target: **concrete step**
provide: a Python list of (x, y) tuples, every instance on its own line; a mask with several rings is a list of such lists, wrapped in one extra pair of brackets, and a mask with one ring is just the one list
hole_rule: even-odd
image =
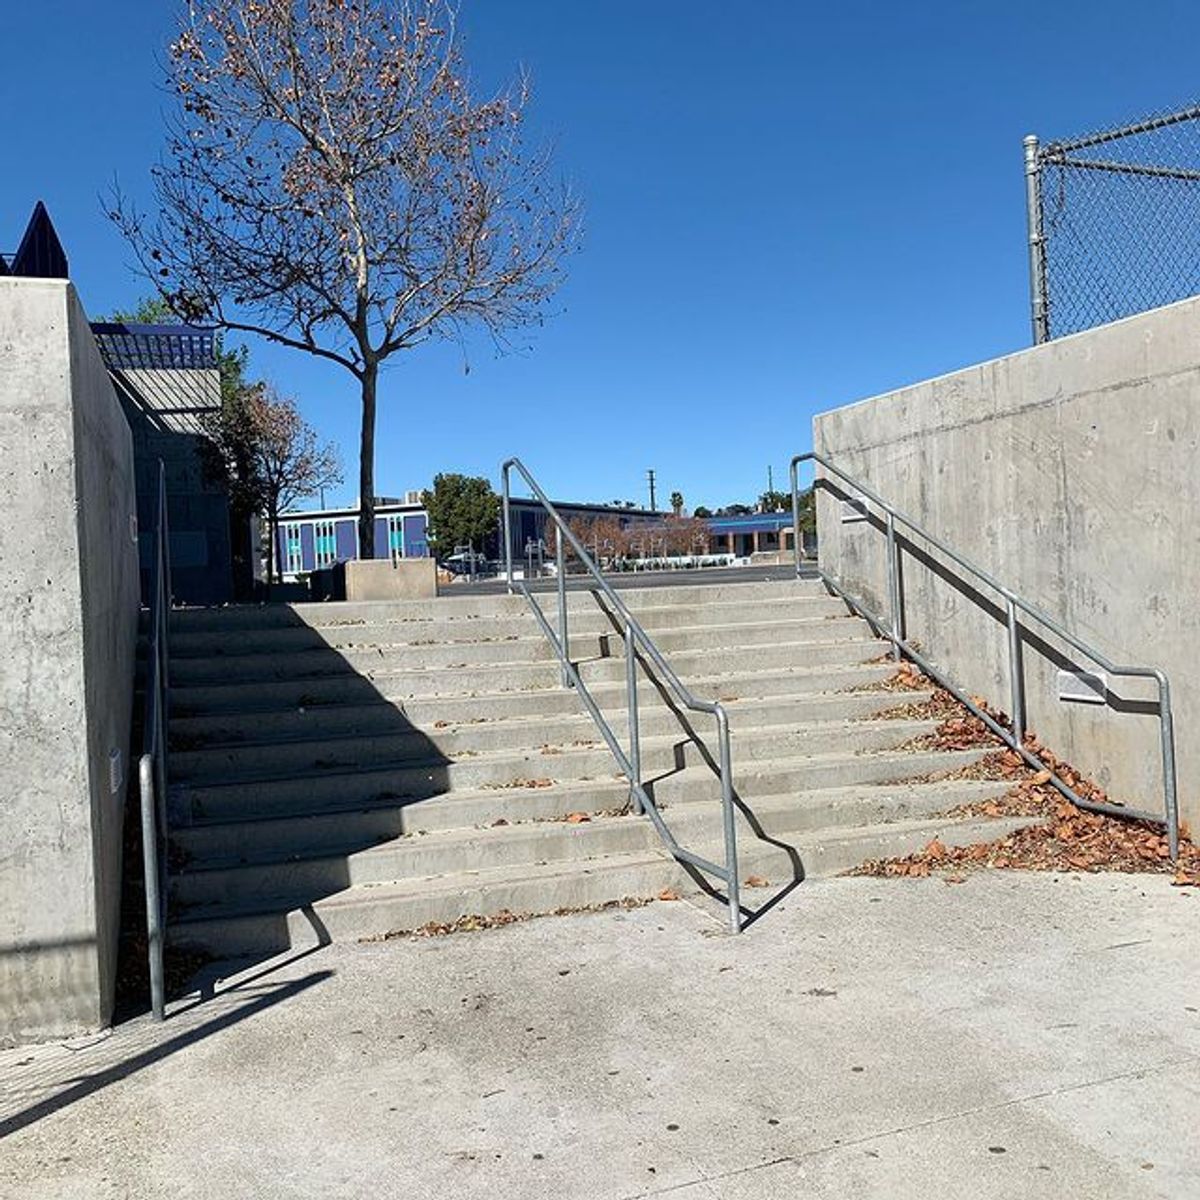
[[(807, 756), (741, 764), (734, 762), (734, 786), (739, 798), (757, 801), (760, 797), (866, 784), (892, 784), (957, 770), (972, 765), (994, 751), (990, 748), (964, 751), (912, 751), (892, 750), (846, 754), (837, 751)], [(675, 771), (643, 782), (659, 803), (667, 805), (685, 802), (698, 797), (716, 797), (719, 793), (719, 778), (713, 770), (706, 767)]]
[[(324, 625), (296, 625), (243, 630), (233, 629), (173, 630), (170, 649), (174, 658), (216, 656), (231, 657), (246, 654), (287, 652), (325, 646), (331, 648), (440, 642), (500, 641), (513, 637), (542, 636), (527, 606), (516, 612), (387, 619), (385, 614), (375, 619)], [(687, 627), (699, 628), (792, 620), (823, 620), (847, 616), (844, 604), (833, 597), (787, 595), (753, 602), (729, 602), (701, 607), (676, 605), (647, 607), (635, 613), (641, 625), (653, 636)], [(596, 602), (589, 608), (572, 608), (569, 619), (570, 630), (579, 635), (610, 633), (618, 626)], [(553, 597), (543, 607), (552, 624), (557, 626), (557, 607)]]
[[(611, 803), (612, 790), (607, 785), (619, 777), (607, 750), (596, 758), (601, 767), (594, 780), (578, 774), (580, 763), (564, 762), (568, 755), (497, 756), (495, 760), (398, 768), (392, 766), (243, 782), (175, 785), (171, 790), (172, 826), (176, 828), (201, 821), (294, 816), (356, 808), (365, 804), (403, 803), (451, 796), (459, 790), (494, 790), (487, 820), (521, 821), (529, 796), (549, 784), (570, 780), (576, 784), (573, 811), (596, 811)], [(870, 752), (833, 752), (739, 764), (735, 754), (734, 771), (736, 791), (744, 798), (866, 783), (887, 783), (970, 765), (988, 751), (912, 752), (889, 750)], [(720, 783), (709, 767), (688, 766), (645, 779), (659, 803), (677, 803), (716, 796)]]
[[(542, 698), (540, 693), (498, 695), (471, 705), (469, 717), (455, 706), (449, 708), (450, 718), (435, 715), (441, 710), (431, 704), (415, 714), (403, 704), (381, 701), (363, 704), (329, 705), (279, 711), (172, 719), (172, 753), (261, 742), (295, 742), (341, 735), (368, 737), (418, 729), (443, 752), (496, 749), (516, 738), (530, 744), (522, 725), (534, 725), (544, 743), (562, 744), (601, 736), (576, 696), (570, 690), (549, 693), (562, 701), (554, 708), (518, 702)], [(877, 715), (894, 708), (928, 699), (930, 692), (863, 692), (783, 695), (729, 702), (728, 709), (736, 727), (816, 720), (852, 720)], [(649, 737), (680, 729), (680, 716), (643, 688), (640, 713), (641, 731)], [(604, 697), (604, 710), (618, 736), (626, 737), (624, 689)], [(487, 718), (475, 714), (490, 711), (496, 714)]]
[[(594, 726), (579, 728), (576, 743), (555, 743), (541, 722), (507, 727), (508, 738), (493, 739), (493, 746), (472, 744), (473, 726), (440, 739), (414, 729), (361, 736), (351, 734), (289, 742), (263, 742), (180, 752), (171, 756), (171, 779), (176, 784), (247, 781), (389, 765), (399, 769), (409, 765), (422, 774), (430, 767), (446, 767), (449, 786), (461, 781), (464, 787), (506, 783), (529, 774), (531, 763), (561, 779), (594, 777), (615, 768), (615, 760)], [(738, 766), (767, 758), (789, 757), (835, 747), (845, 752), (865, 752), (897, 746), (936, 729), (936, 722), (891, 719), (879, 721), (814, 721), (767, 726), (740, 724), (731, 727), (731, 743)], [(656, 773), (703, 760), (701, 749), (678, 724), (653, 737), (644, 732), (641, 745), (643, 771)], [(696, 733), (703, 742), (714, 741), (712, 718), (696, 720)]]
[(304, 853), (328, 840), (330, 844), (356, 843), (367, 846), (399, 836), (462, 828), (491, 827), (501, 820), (508, 825), (532, 821), (558, 821), (575, 812), (616, 812), (626, 807), (629, 797), (629, 784), (614, 777), (607, 780), (552, 784), (544, 787), (521, 789), (470, 789), (413, 800), (358, 801), (306, 810), (301, 804), (289, 812), (264, 815), (233, 811), (171, 828), (172, 842), (193, 862), (199, 864), (241, 853)]
[[(248, 605), (234, 605), (217, 608), (174, 610), (171, 615), (171, 633), (276, 629), (301, 626), (328, 628), (388, 620), (412, 620), (482, 618), (527, 613), (529, 604), (519, 595), (478, 595), (470, 596), (445, 596), (430, 600)], [(635, 615), (643, 609), (685, 606), (700, 609), (723, 604), (752, 604), (758, 601), (793, 597), (828, 599), (828, 591), (816, 580), (788, 580), (697, 585), (687, 584), (658, 587), (619, 587), (619, 595)], [(595, 610), (594, 590), (573, 588), (567, 593), (570, 611)], [(550, 612), (557, 601), (552, 592), (538, 594), (538, 601)]]
[[(172, 944), (207, 950), (220, 956), (266, 954), (328, 941), (347, 941), (418, 928), (430, 922), (450, 922), (467, 915), (494, 915), (501, 912), (544, 912), (593, 905), (631, 897), (652, 897), (668, 886), (690, 895), (698, 889), (688, 872), (660, 850), (610, 854), (577, 860), (524, 863), (369, 885), (349, 886), (296, 907), (270, 896), (208, 909), (198, 908), (172, 924), (169, 935)], [(868, 858), (912, 853), (936, 837), (949, 846), (1000, 837), (1025, 823), (1022, 819), (966, 820), (927, 818), (868, 828), (830, 829), (796, 838), (787, 848), (788, 880), (777, 874), (771, 882), (779, 888), (799, 879), (839, 873)], [(740, 874), (746, 877), (767, 871), (781, 851), (755, 842), (739, 856)], [(771, 896), (774, 891), (751, 889), (743, 894), (744, 908), (751, 909)]]
[[(186, 721), (281, 712), (308, 712), (349, 704), (398, 703), (415, 723), (443, 720), (456, 722), (486, 718), (502, 709), (505, 714), (528, 716), (580, 711), (581, 702), (569, 689), (562, 689), (557, 668), (538, 664), (529, 680), (518, 674), (518, 686), (504, 686), (512, 677), (491, 669), (472, 672), (374, 672), (370, 678), (350, 674), (308, 680), (184, 687), (173, 681), (171, 692), (171, 728), (185, 727)], [(731, 702), (752, 698), (848, 690), (877, 684), (895, 673), (894, 662), (870, 662), (704, 673), (688, 676), (688, 684), (698, 696)], [(619, 680), (587, 682), (594, 696), (605, 712), (624, 704), (624, 677)], [(639, 696), (650, 697), (658, 694), (653, 684), (639, 672)]]
[[(472, 621), (423, 625), (412, 629), (397, 623), (354, 628), (348, 635), (331, 636), (328, 631), (282, 630), (272, 635), (276, 640), (286, 634), (289, 645), (263, 645), (260, 640), (230, 639), (207, 633), (203, 638), (222, 640), (222, 650), (179, 647), (180, 637), (172, 641), (172, 661), (188, 669), (193, 664), (207, 660), (238, 672), (273, 660), (301, 662), (314, 657), (355, 661), (355, 656), (380, 654), (401, 657), (407, 666), (438, 665), (438, 660), (467, 657), (468, 662), (537, 661), (555, 656), (553, 649), (531, 616), (509, 623), (511, 630), (500, 635)], [(862, 622), (844, 613), (811, 617), (788, 613), (770, 619), (754, 620), (744, 619), (722, 623), (683, 624), (648, 631), (663, 654), (714, 647), (750, 646), (781, 642), (823, 642), (868, 636)], [(597, 613), (594, 620), (569, 621), (572, 659), (624, 654), (624, 635)]]
[[(307, 678), (393, 669), (424, 670), (458, 670), (480, 666), (513, 667), (558, 663), (548, 639), (540, 635), (495, 641), (398, 645), (356, 646), (338, 650), (321, 647), (295, 652), (171, 659), (171, 682), (186, 686)], [(697, 667), (703, 658), (715, 666), (725, 660), (759, 661), (765, 658), (772, 665), (804, 662), (804, 653), (810, 646), (816, 661), (838, 661), (838, 647), (846, 647), (854, 662), (853, 649), (880, 645), (863, 622), (849, 617), (668, 631), (655, 642), (677, 671)], [(571, 653), (574, 661), (623, 658), (624, 640), (613, 635), (574, 638)]]
[[(173, 900), (184, 905), (225, 903), (254, 896), (309, 898), (347, 886), (529, 862), (584, 858), (654, 847), (659, 836), (647, 820), (601, 816), (577, 825), (556, 820), (419, 832), (405, 829), (406, 810), (395, 808), (347, 813), (336, 825), (327, 817), (207, 826), (184, 831), (176, 844), (190, 856), (187, 867), (172, 876)], [(748, 843), (763, 837), (784, 837), (830, 827), (877, 825), (932, 816), (957, 805), (1005, 794), (1008, 783), (957, 782), (834, 789), (806, 794), (764, 797), (739, 821), (738, 842)], [(662, 814), (680, 845), (697, 845), (721, 839), (720, 806), (695, 802), (667, 808)]]
[(466, 875), (411, 880), (386, 886), (349, 889), (301, 908), (281, 909), (268, 903), (212, 914), (197, 913), (171, 924), (168, 935), (170, 944), (223, 957), (266, 954), (333, 941), (350, 941), (379, 936), (394, 930), (418, 928), (432, 921), (451, 921), (468, 914), (492, 915), (501, 912), (551, 911), (560, 907), (584, 907), (618, 898), (655, 895), (674, 874), (674, 864), (657, 852), (616, 856), (583, 864), (561, 863), (493, 869)]
[(557, 861), (576, 861), (612, 854), (654, 852), (659, 837), (648, 820), (628, 816), (599, 818), (586, 823), (544, 822), (479, 829), (452, 829), (433, 836), (403, 836), (366, 849), (352, 843), (335, 843), (312, 852), (244, 864), (210, 864), (176, 873), (171, 880), (172, 903), (189, 908), (276, 899), (289, 908), (352, 886), (373, 886), (407, 879)]

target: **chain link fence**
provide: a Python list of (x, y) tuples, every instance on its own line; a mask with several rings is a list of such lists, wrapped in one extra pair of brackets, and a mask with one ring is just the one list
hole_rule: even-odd
[(1039, 343), (1200, 294), (1200, 104), (1178, 111), (1156, 115), (1123, 127), (1042, 145), (1032, 135), (1025, 142), (1033, 334)]

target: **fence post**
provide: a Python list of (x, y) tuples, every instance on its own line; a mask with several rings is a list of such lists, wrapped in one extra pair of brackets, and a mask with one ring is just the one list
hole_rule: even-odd
[(1046, 258), (1041, 187), (1041, 174), (1038, 137), (1031, 134), (1024, 139), (1030, 282), (1031, 317), (1034, 344), (1039, 345), (1049, 341), (1049, 325)]

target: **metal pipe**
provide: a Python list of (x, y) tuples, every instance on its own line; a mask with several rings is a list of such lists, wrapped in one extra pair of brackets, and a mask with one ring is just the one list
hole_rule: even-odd
[[(723, 708), (718, 702), (700, 700), (683, 684), (590, 556), (521, 461), (514, 457), (503, 463), (502, 476), (507, 500), (510, 469), (516, 468), (557, 529), (559, 559), (560, 635), (556, 635), (525, 582), (516, 589), (526, 598), (541, 629), (560, 660), (566, 685), (576, 690), (621, 769), (630, 780), (637, 801), (674, 857), (726, 882), (736, 911), (730, 920), (735, 931), (740, 929), (739, 889), (733, 819), (733, 797), (728, 725)], [(565, 545), (575, 550), (585, 571), (592, 576), (597, 585), (595, 591), (604, 595), (615, 617), (625, 624), (627, 653), (632, 642), (635, 660), (639, 652), (654, 668), (684, 706), (691, 710), (717, 715), (723, 739), (721, 749), (721, 779), (726, 828), (725, 864), (724, 868), (680, 846), (640, 781), (640, 761), (636, 768), (625, 753), (569, 657), (565, 603)], [(633, 694), (636, 707), (636, 677)]]
[(1023, 741), (1025, 733), (1024, 688), (1022, 643), (1018, 619), (1018, 611), (1015, 602), (1010, 598), (1006, 598), (1008, 641), (1008, 662), (1011, 702), (1012, 733), (1018, 741)]
[(1043, 154), (1043, 161), (1060, 168), (1075, 168), (1131, 176), (1179, 180), (1187, 182), (1200, 181), (1200, 171), (1191, 169), (1159, 167), (1104, 160), (1096, 160), (1069, 158), (1064, 155), (1053, 157)]
[(1011, 599), (1022, 613), (1045, 627), (1110, 674), (1134, 677), (1156, 678), (1157, 673), (1153, 668), (1133, 667), (1114, 664), (1064, 627), (1051, 616), (1019, 596), (989, 573), (956, 551), (909, 516), (889, 503), (863, 483), (846, 473), (819, 452), (812, 451), (796, 456), (796, 462), (814, 461), (885, 511), (892, 514), (897, 522), (910, 530), (1006, 599)]
[[(906, 656), (975, 716), (1006, 745), (1018, 753), (1029, 766), (1050, 772), (1050, 781), (1060, 793), (1079, 808), (1132, 819), (1138, 819), (1161, 825), (1166, 824), (1163, 816), (1146, 811), (1117, 805), (1086, 800), (1072, 788), (1042, 759), (1013, 737), (1011, 730), (1001, 724), (950, 679), (948, 675), (907, 642), (901, 644)], [(881, 618), (860, 601), (853, 597), (828, 573), (819, 570), (820, 580), (856, 613), (877, 629), (885, 629)]]
[(903, 638), (900, 589), (898, 552), (894, 514), (889, 511), (887, 515), (887, 565), (889, 602), (891, 621), (891, 632), (893, 641), (892, 656), (897, 662), (901, 657), (900, 644)]
[(1051, 143), (1047, 150), (1058, 153), (1063, 153), (1106, 143), (1126, 137), (1153, 131), (1186, 121), (1200, 119), (1200, 104), (1172, 113), (1146, 119), (1115, 129), (1070, 140)]
[(1163, 782), (1171, 862), (1178, 862), (1180, 837), (1175, 754), (1173, 713), (1169, 681), (1164, 672), (1157, 670), (1155, 674), (1159, 690), (1160, 733), (1163, 765)]
[(631, 791), (631, 808), (635, 815), (643, 813), (639, 794), (641, 787), (640, 722), (637, 692), (637, 648), (632, 624), (626, 623), (625, 632), (627, 707), (630, 748), (630, 761), (632, 766)]
[[(566, 660), (570, 660), (570, 648), (567, 609), (566, 578), (566, 560), (564, 540), (560, 533), (556, 538), (556, 564), (558, 607), (558, 630)], [(562, 684), (564, 688), (570, 687), (570, 679), (564, 664), (562, 675)]]
[(1031, 320), (1034, 345), (1041, 345), (1049, 340), (1049, 324), (1046, 262), (1038, 137), (1031, 134), (1024, 139), (1027, 211), (1027, 229), (1029, 254)]
[(502, 530), (506, 570), (506, 583), (509, 594), (513, 593), (513, 575), (511, 529), (510, 494), (510, 463), (506, 462), (502, 469)]
[[(810, 451), (793, 457), (793, 467), (807, 460), (820, 464), (827, 472), (872, 501), (909, 530), (978, 580), (991, 588), (1021, 613), (1047, 630), (1109, 675), (1126, 678), (1151, 678), (1157, 682), (1160, 696), (1160, 728), (1163, 762), (1164, 816), (1143, 813), (1111, 805), (1100, 805), (1085, 801), (1055, 776), (1054, 781), (1057, 789), (1079, 807), (1130, 817), (1137, 816), (1169, 827), (1172, 845), (1178, 846), (1179, 828), (1174, 735), (1168, 678), (1161, 669), (1115, 663), (1073, 634), (1054, 618), (1012, 591), (989, 573), (959, 553), (906, 514), (891, 505), (869, 487), (843, 470), (818, 451)], [(887, 633), (882, 621), (842, 589), (826, 572), (819, 570), (820, 578), (855, 610), (861, 613), (876, 630)], [(905, 644), (905, 653), (973, 711), (973, 707), (944, 676), (926, 667), (923, 660)], [(1018, 741), (1014, 747), (1039, 769), (1047, 769), (1044, 763), (1027, 755)], [(997, 733), (1009, 742), (1008, 730), (996, 729)]]
[(731, 933), (736, 934), (741, 931), (740, 882), (737, 849), (736, 816), (733, 794), (730, 737), (727, 714), (718, 701), (716, 715), (719, 744), (725, 852), (725, 870), (730, 926)]
[(152, 754), (143, 754), (139, 761), (139, 781), (144, 881), (152, 1012), (157, 1021), (165, 1018), (165, 984), (164, 980), (162, 904), (158, 866), (158, 841), (155, 787), (155, 764)]

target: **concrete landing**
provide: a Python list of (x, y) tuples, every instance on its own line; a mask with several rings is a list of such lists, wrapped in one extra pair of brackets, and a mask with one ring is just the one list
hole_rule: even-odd
[(0, 1052), (0, 1197), (42, 1198), (189, 1197), (577, 1197), (600, 1200), (669, 1195), (674, 1200), (879, 1197), (1055, 1198), (1194, 1197), (1200, 1171), (1200, 898), (1159, 878), (994, 874), (955, 885), (932, 880), (835, 879), (807, 885), (739, 939), (724, 936), (716, 920), (684, 902), (528, 923), (482, 934), (323, 948), (219, 984), (216, 998), (180, 1012), (160, 1027), (141, 1019), (89, 1043)]

